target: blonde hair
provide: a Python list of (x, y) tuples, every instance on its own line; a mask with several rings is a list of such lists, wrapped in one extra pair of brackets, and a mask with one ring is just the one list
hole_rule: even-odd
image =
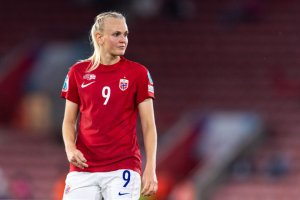
[(90, 57), (85, 60), (90, 61), (91, 61), (91, 65), (88, 67), (87, 71), (92, 71), (96, 69), (100, 64), (101, 60), (100, 55), (101, 50), (99, 45), (97, 41), (96, 34), (98, 32), (103, 32), (104, 27), (104, 23), (105, 19), (109, 17), (114, 18), (121, 19), (125, 19), (125, 18), (121, 13), (115, 12), (103, 12), (95, 17), (95, 21), (91, 29), (90, 33), (90, 37), (91, 43), (93, 46), (94, 51), (93, 53)]

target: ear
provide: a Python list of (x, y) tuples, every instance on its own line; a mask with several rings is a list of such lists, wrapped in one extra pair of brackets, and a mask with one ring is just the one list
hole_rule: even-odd
[(102, 45), (104, 43), (103, 34), (99, 32), (96, 32), (95, 37), (96, 35), (96, 39), (99, 45)]

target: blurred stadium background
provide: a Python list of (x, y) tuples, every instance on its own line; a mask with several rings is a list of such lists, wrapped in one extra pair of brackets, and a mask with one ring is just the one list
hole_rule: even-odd
[(279, 1), (259, 0), (129, 0), (120, 1), (112, 0), (44, 0), (11, 0), (1, 2), (0, 9), (1, 34), (0, 41), (0, 199), (60, 199), (68, 166), (61, 137), (61, 125), (63, 114), (64, 102), (59, 96), (63, 81), (69, 67), (78, 60), (88, 57), (91, 53), (88, 36), (94, 17), (102, 11), (113, 10), (121, 11), (127, 16), (130, 33), (127, 57), (144, 64), (151, 71), (155, 84), (156, 93), (155, 110), (159, 137), (157, 170), (159, 182), (159, 190), (157, 196), (151, 199), (166, 200), (289, 200), (300, 199), (300, 133), (300, 29), (298, 25), (300, 18), (300, 2), (296, 0)]

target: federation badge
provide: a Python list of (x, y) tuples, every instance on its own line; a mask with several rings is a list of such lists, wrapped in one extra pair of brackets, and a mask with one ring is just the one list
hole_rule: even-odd
[(67, 75), (64, 81), (63, 87), (62, 90), (63, 92), (67, 92), (69, 87), (69, 79), (68, 75)]
[(123, 91), (124, 91), (128, 88), (129, 82), (129, 80), (125, 79), (120, 79), (119, 84), (119, 88)]

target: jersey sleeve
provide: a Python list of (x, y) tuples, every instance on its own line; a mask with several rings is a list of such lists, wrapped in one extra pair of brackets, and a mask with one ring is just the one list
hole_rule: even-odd
[(145, 70), (143, 70), (142, 74), (138, 77), (137, 88), (136, 103), (138, 104), (145, 100), (145, 99), (150, 98), (155, 98), (154, 91), (154, 86), (153, 81), (151, 77), (150, 73), (145, 67)]
[(76, 82), (75, 73), (73, 68), (71, 68), (65, 78), (61, 92), (61, 97), (71, 101), (77, 104), (81, 103), (80, 102), (77, 85)]

